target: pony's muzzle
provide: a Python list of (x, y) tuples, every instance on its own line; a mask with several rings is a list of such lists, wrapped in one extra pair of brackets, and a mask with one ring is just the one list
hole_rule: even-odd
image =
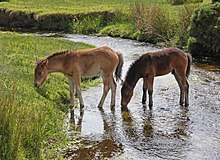
[(128, 106), (121, 106), (121, 111), (124, 112), (128, 112), (129, 111), (127, 107)]
[(126, 108), (127, 106), (127, 104), (122, 102), (121, 101), (121, 106), (122, 108)]

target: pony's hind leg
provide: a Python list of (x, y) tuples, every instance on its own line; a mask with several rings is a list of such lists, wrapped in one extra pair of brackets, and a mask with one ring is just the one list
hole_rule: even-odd
[(146, 96), (147, 86), (147, 79), (145, 78), (143, 78), (143, 91), (142, 100), (142, 104), (145, 105), (146, 104), (146, 100), (147, 94)]
[(110, 82), (109, 78), (107, 78), (103, 77), (103, 85), (104, 83), (103, 93), (100, 101), (98, 105), (98, 106), (100, 109), (103, 105), (106, 97), (110, 88)]
[(72, 79), (73, 78), (67, 78), (69, 79), (69, 83), (70, 97), (70, 104), (71, 110), (74, 106), (74, 94), (75, 96), (74, 92), (75, 94), (74, 87), (74, 83)]
[(149, 101), (149, 108), (152, 109), (153, 103), (153, 99), (152, 95), (153, 93), (153, 89), (154, 77), (152, 76), (153, 77), (148, 77), (148, 83), (147, 81), (148, 85), (147, 89), (148, 87)]
[(181, 106), (183, 105), (184, 101), (184, 92), (183, 85), (180, 80), (177, 74), (174, 72), (174, 76), (179, 86), (180, 90), (180, 98), (179, 102)]
[(180, 94), (180, 105), (183, 105), (184, 103), (185, 100), (185, 106), (188, 106), (189, 104), (189, 97), (188, 99), (189, 93), (189, 84), (187, 80), (186, 74), (182, 73), (183, 74), (174, 74), (175, 77), (179, 85), (181, 91)]
[(111, 80), (111, 108), (115, 106), (116, 90), (116, 86), (117, 87), (116, 83), (112, 75)]
[(184, 98), (183, 98), (185, 101), (185, 106), (187, 107), (189, 104), (188, 91), (189, 93), (189, 86), (186, 76), (183, 78), (182, 79), (183, 88), (184, 94)]
[(187, 107), (189, 104), (189, 84), (187, 78), (186, 80), (185, 93), (185, 106)]

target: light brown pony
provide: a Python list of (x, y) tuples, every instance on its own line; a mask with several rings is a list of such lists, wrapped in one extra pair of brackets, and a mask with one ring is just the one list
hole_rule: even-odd
[(142, 104), (146, 104), (146, 92), (148, 89), (149, 99), (149, 107), (152, 108), (153, 102), (152, 98), (153, 88), (154, 76), (160, 76), (165, 75), (171, 72), (174, 74), (176, 80), (180, 88), (180, 104), (183, 105), (185, 98), (185, 106), (189, 106), (189, 97), (188, 99), (189, 85), (187, 79), (190, 73), (191, 57), (189, 54), (185, 53), (179, 49), (175, 48), (169, 48), (163, 50), (145, 54), (135, 61), (130, 67), (125, 78), (123, 86), (121, 90), (121, 103), (122, 107), (126, 107), (132, 97), (134, 88), (139, 79), (143, 77), (143, 91)]
[(110, 88), (111, 90), (111, 107), (115, 106), (116, 87), (116, 83), (113, 77), (113, 71), (115, 74), (116, 80), (120, 79), (122, 70), (123, 63), (123, 59), (122, 54), (115, 52), (111, 48), (107, 47), (101, 47), (97, 48), (75, 51), (66, 51), (55, 53), (51, 55), (44, 60), (38, 60), (35, 69), (35, 76), (34, 83), (37, 88), (44, 83), (48, 74), (54, 72), (61, 72), (68, 77), (69, 81), (70, 91), (70, 105), (74, 107), (74, 96), (75, 88), (80, 102), (80, 106), (83, 107), (84, 105), (83, 99), (82, 97), (80, 85), (81, 81), (81, 77), (91, 77), (96, 75), (100, 72), (102, 77), (104, 86), (103, 93), (100, 101), (97, 107), (102, 107), (105, 99)]

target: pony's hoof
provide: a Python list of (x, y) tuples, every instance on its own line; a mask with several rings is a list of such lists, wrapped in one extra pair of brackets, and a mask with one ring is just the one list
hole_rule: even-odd
[(84, 108), (84, 104), (80, 104), (80, 108)]
[(189, 103), (185, 103), (185, 107), (188, 107), (189, 105)]
[(114, 106), (110, 108), (111, 112), (114, 113), (115, 111), (115, 106)]
[(110, 107), (113, 108), (115, 107), (115, 104), (111, 104)]
[(129, 111), (127, 107), (128, 106), (122, 106), (121, 109), (122, 112), (128, 112)]
[(102, 107), (102, 105), (99, 104), (98, 107), (100, 110)]
[(178, 103), (182, 106), (185, 104), (183, 103), (185, 102), (181, 101)]

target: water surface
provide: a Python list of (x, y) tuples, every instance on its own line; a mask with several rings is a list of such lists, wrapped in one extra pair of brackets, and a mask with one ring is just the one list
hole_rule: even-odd
[[(129, 111), (121, 111), (120, 100), (120, 85), (118, 83), (115, 109), (111, 110), (109, 105), (110, 103), (110, 94), (108, 96), (102, 110), (97, 108), (102, 92), (102, 85), (88, 90), (82, 93), (84, 99), (85, 105), (84, 109), (76, 109), (68, 114), (67, 123), (67, 133), (74, 139), (70, 143), (74, 143), (74, 147), (69, 147), (63, 152), (65, 159), (108, 159), (131, 160), (151, 159), (156, 160), (164, 159), (187, 160), (207, 159), (214, 160), (220, 159), (220, 70), (216, 66), (211, 69), (209, 65), (192, 65), (191, 75), (189, 79), (190, 87), (190, 103), (189, 107), (182, 107), (178, 104), (179, 100), (179, 88), (172, 74), (155, 78), (153, 98), (154, 105), (152, 110), (141, 104), (142, 88), (142, 80), (140, 80), (135, 88), (133, 97), (128, 106)], [(131, 63), (139, 56), (150, 51), (154, 51), (161, 48), (152, 45), (135, 41), (117, 38), (91, 36), (77, 35), (65, 35), (65, 39), (73, 41), (88, 43), (97, 46), (108, 46), (117, 51), (123, 53), (125, 61), (123, 69), (123, 77), (124, 77)]]

